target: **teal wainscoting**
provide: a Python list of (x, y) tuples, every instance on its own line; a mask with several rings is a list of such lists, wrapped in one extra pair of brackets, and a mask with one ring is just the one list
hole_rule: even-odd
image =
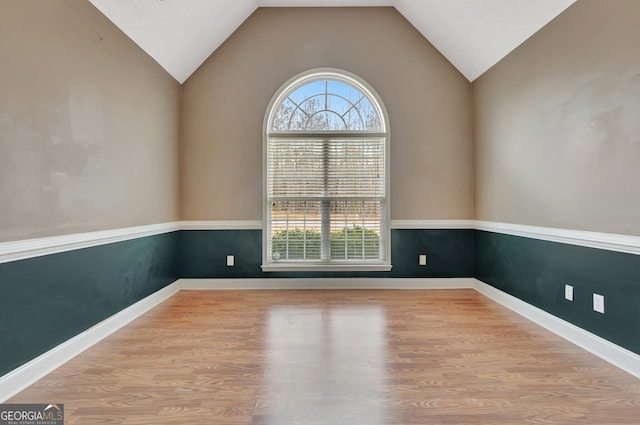
[(152, 236), (0, 264), (0, 376), (18, 367), (107, 318), (173, 282), (178, 278), (177, 260), (178, 232)]
[[(396, 229), (391, 231), (392, 270), (388, 272), (262, 272), (262, 230), (195, 230), (181, 231), (179, 237), (179, 267), (181, 278), (270, 278), (285, 277), (294, 278), (327, 277), (418, 278), (452, 278), (473, 277), (474, 269), (474, 229), (416, 230)], [(428, 266), (418, 266), (418, 258), (419, 254), (427, 254)], [(235, 267), (226, 267), (226, 255), (235, 255)]]
[[(473, 277), (640, 355), (640, 256), (470, 229), (448, 229), (436, 230), (394, 229), (391, 233), (393, 269), (389, 272), (262, 272), (262, 230), (186, 230), (0, 264), (0, 376), (16, 368), (180, 278), (368, 277), (377, 278), (452, 278)], [(593, 292), (605, 295), (605, 315), (592, 311)], [(574, 303), (564, 300), (564, 284), (574, 285)], [(425, 267), (418, 265), (418, 255), (427, 254), (429, 264)], [(235, 267), (226, 267), (226, 255), (235, 255)]]
[[(539, 308), (631, 351), (640, 354), (640, 256), (630, 254), (483, 231), (477, 231), (475, 243), (476, 255), (476, 278)], [(592, 310), (593, 292), (605, 296), (605, 315)], [(574, 288), (574, 302), (564, 300), (564, 284), (571, 284)]]

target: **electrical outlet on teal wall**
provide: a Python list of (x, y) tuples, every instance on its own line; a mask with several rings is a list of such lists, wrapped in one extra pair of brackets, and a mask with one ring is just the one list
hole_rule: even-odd
[[(476, 231), (476, 278), (571, 323), (640, 355), (640, 339), (637, 334), (640, 324), (640, 316), (638, 308), (640, 304), (640, 256), (631, 254), (482, 231)], [(593, 293), (604, 294), (607, 306), (605, 315), (593, 311)], [(564, 284), (570, 281), (574, 287), (574, 302), (567, 302), (564, 297)]]
[[(181, 231), (0, 264), (0, 297), (4, 306), (0, 311), (0, 346), (12, 348), (0, 350), (0, 375), (10, 371), (180, 278), (366, 277), (441, 278), (475, 277), (497, 288), (634, 352), (640, 354), (640, 340), (636, 334), (640, 321), (637, 307), (640, 303), (640, 256), (495, 233), (462, 229), (424, 230), (396, 229), (391, 232), (392, 262), (393, 268), (391, 272), (262, 273), (262, 235), (260, 230), (223, 230)], [(593, 312), (592, 293), (604, 294), (607, 303), (606, 314)], [(564, 282), (574, 285), (574, 302), (564, 300)], [(428, 252), (428, 267), (418, 265), (418, 254)], [(227, 267), (224, 260), (231, 252), (235, 257), (234, 267)]]
[[(288, 277), (370, 277), (374, 278), (393, 277), (411, 278), (426, 277), (448, 278), (473, 277), (474, 267), (474, 231), (465, 229), (426, 230), (391, 230), (391, 260), (393, 268), (390, 272), (263, 272), (261, 268), (262, 256), (262, 230), (197, 230), (180, 232), (179, 257), (180, 275), (185, 278), (265, 278)], [(219, 258), (226, 256), (228, 252), (234, 252), (238, 260), (235, 267), (229, 267), (220, 263)], [(429, 252), (429, 267), (419, 266), (415, 260), (417, 252)]]

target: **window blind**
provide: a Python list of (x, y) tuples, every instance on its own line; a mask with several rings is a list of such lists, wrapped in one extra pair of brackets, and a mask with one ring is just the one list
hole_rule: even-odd
[(388, 130), (383, 105), (370, 87), (356, 77), (343, 71), (325, 69), (315, 72), (305, 73), (285, 85), (273, 99), (265, 121), (265, 183), (264, 200), (265, 226), (263, 236), (263, 270), (309, 270), (309, 266), (318, 266), (318, 270), (390, 270), (389, 257), (388, 201), (387, 174)]
[(280, 138), (273, 136), (268, 139), (267, 160), (267, 199), (269, 207), (270, 221), (268, 247), (272, 261), (353, 261), (380, 260), (385, 258), (384, 222), (385, 204), (385, 137), (303, 138)]

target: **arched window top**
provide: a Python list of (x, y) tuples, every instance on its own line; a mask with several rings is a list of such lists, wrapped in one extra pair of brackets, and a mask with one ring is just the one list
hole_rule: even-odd
[(296, 78), (285, 85), (280, 95), (276, 97), (274, 105), (271, 110), (267, 129), (269, 133), (286, 132), (321, 132), (325, 131), (348, 132), (386, 132), (386, 125), (381, 105), (372, 91), (364, 82), (342, 71), (318, 70)]
[(322, 271), (391, 271), (388, 182), (389, 129), (386, 112), (380, 98), (368, 84), (355, 75), (336, 69), (323, 68), (308, 71), (291, 79), (278, 90), (269, 104), (264, 121), (264, 175), (263, 271), (317, 270)]

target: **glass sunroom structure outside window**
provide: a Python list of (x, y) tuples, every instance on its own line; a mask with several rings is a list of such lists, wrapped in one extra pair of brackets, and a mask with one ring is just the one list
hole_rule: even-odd
[(265, 119), (265, 176), (263, 270), (389, 270), (388, 185), (388, 128), (385, 110), (374, 90), (354, 75), (338, 70), (316, 70), (294, 78), (279, 91), (272, 101)]

